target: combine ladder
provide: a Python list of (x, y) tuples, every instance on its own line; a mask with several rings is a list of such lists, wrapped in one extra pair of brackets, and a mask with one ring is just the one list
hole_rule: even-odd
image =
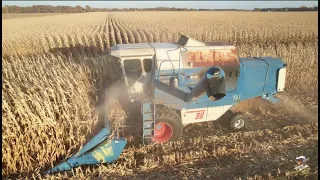
[(141, 113), (142, 111), (143, 127), (143, 144), (149, 144), (152, 142), (152, 138), (154, 137), (155, 116), (155, 105), (150, 101), (145, 101), (147, 102), (142, 102)]

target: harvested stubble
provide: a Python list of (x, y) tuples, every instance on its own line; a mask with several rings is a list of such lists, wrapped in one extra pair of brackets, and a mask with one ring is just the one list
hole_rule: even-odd
[[(2, 94), (3, 142), (2, 175), (26, 174), (30, 177), (38, 177), (52, 179), (58, 179), (70, 177), (66, 172), (52, 176), (40, 176), (38, 170), (48, 168), (59, 160), (70, 155), (100, 129), (95, 126), (99, 125), (97, 113), (101, 107), (97, 108), (104, 99), (105, 89), (116, 80), (121, 72), (106, 54), (111, 46), (117, 43), (150, 42), (175, 42), (180, 32), (202, 41), (223, 41), (237, 45), (239, 57), (256, 56), (272, 56), (282, 58), (288, 63), (287, 78), (287, 91), (296, 95), (307, 91), (307, 95), (302, 93), (304, 99), (310, 98), (317, 103), (318, 45), (317, 13), (269, 13), (235, 12), (127, 12), (125, 13), (96, 13), (74, 14), (18, 19), (3, 19), (2, 62), (3, 68), (2, 79), (3, 85)], [(304, 175), (291, 173), (290, 168), (284, 168), (285, 173), (274, 173), (275, 165), (268, 169), (263, 163), (271, 164), (276, 161), (269, 160), (273, 154), (285, 157), (284, 165), (289, 167), (296, 154), (291, 150), (296, 143), (300, 143), (304, 150), (310, 150), (307, 155), (317, 156), (317, 125), (302, 125), (294, 123), (290, 126), (266, 130), (222, 135), (200, 138), (187, 133), (187, 138), (177, 142), (149, 147), (138, 146), (128, 137), (128, 147), (115, 164), (75, 169), (72, 174), (75, 179), (90, 179), (100, 177), (128, 178), (153, 176), (154, 178), (169, 177), (178, 178), (189, 177), (198, 179), (216, 173), (213, 177), (222, 177), (226, 174), (230, 177), (269, 178), (265, 173), (271, 172), (273, 177), (300, 177)], [(106, 106), (111, 120), (120, 121), (126, 116), (116, 100)], [(208, 129), (202, 131), (203, 127), (192, 126), (197, 131), (205, 132), (211, 129), (209, 124), (204, 124)], [(248, 165), (251, 174), (246, 175), (241, 171), (243, 165)], [(312, 172), (306, 176), (310, 179), (316, 176)], [(234, 173), (230, 173), (233, 167), (238, 170)], [(254, 159), (253, 167), (248, 157)]]
[[(115, 164), (107, 165), (101, 165), (87, 169), (76, 168), (72, 174), (74, 179), (81, 178), (90, 178), (105, 177), (117, 179), (130, 179), (134, 177), (139, 179), (152, 178), (158, 179), (162, 177), (174, 179), (189, 178), (201, 179), (211, 177), (232, 179), (236, 177), (242, 177), (243, 179), (244, 174), (239, 172), (244, 171), (247, 177), (255, 179), (260, 177), (264, 179), (269, 176), (271, 178), (294, 178), (306, 176), (311, 178), (315, 176), (318, 172), (312, 172), (305, 174), (300, 174), (289, 170), (293, 165), (291, 159), (295, 159), (295, 153), (300, 153), (305, 151), (305, 149), (312, 149), (305, 155), (314, 157), (310, 163), (314, 165), (317, 163), (316, 155), (318, 123), (299, 126), (289, 126), (272, 130), (267, 129), (263, 130), (233, 133), (226, 135), (190, 138), (162, 145), (157, 145), (149, 147), (143, 146), (139, 147), (131, 146), (124, 150), (120, 158)], [(301, 149), (294, 153), (290, 151), (298, 142)], [(55, 178), (70, 177), (66, 173), (56, 174)], [(43, 176), (42, 178), (52, 179), (55, 177), (49, 176)], [(256, 177), (255, 174), (261, 174)]]

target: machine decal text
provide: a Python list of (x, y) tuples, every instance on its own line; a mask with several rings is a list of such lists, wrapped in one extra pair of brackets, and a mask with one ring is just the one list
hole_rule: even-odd
[(196, 119), (195, 117), (196, 121), (198, 119), (202, 119), (204, 114), (204, 111), (200, 112), (199, 111), (196, 115)]

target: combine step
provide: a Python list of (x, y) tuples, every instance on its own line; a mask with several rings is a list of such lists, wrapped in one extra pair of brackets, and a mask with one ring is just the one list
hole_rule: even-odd
[(149, 102), (142, 102), (142, 106), (141, 110), (143, 118), (143, 144), (148, 144), (152, 142), (152, 138), (154, 137), (154, 133), (155, 117), (155, 107), (153, 103), (148, 101)]

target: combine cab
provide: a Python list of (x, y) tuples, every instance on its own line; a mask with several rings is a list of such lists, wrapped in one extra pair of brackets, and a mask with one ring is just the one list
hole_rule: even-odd
[[(177, 43), (155, 43), (121, 44), (116, 45), (111, 48), (111, 55), (117, 58), (121, 65), (124, 82), (127, 88), (128, 96), (131, 102), (137, 101), (141, 106), (142, 120), (141, 118), (143, 144), (158, 143), (163, 143), (176, 140), (180, 137), (184, 126), (188, 124), (216, 120), (228, 111), (233, 106), (241, 101), (258, 97), (274, 102), (279, 102), (274, 96), (277, 92), (284, 90), (285, 81), (286, 65), (281, 59), (266, 57), (238, 58), (235, 45), (220, 43), (209, 43), (205, 44), (189, 37), (182, 35)], [(107, 141), (107, 137), (111, 130), (107, 127), (84, 147), (78, 154), (52, 170), (53, 172), (70, 169), (83, 164), (96, 164), (102, 162), (111, 162), (118, 157), (125, 145), (125, 139), (118, 138)], [(231, 130), (240, 130), (246, 127), (248, 117), (242, 114), (235, 113), (227, 120)]]

